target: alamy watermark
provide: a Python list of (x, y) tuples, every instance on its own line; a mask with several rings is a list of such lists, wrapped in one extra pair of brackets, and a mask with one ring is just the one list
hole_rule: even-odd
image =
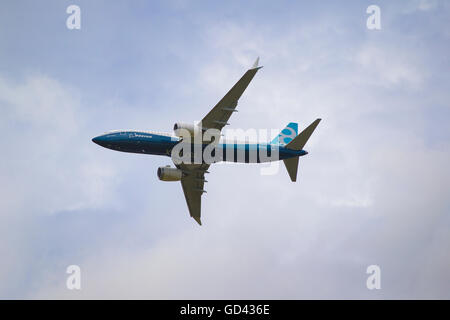
[(67, 274), (71, 274), (67, 277), (66, 284), (67, 289), (72, 290), (81, 290), (81, 268), (77, 265), (71, 265), (67, 267), (66, 272)]
[(376, 289), (378, 290), (381, 289), (381, 268), (377, 265), (371, 265), (367, 267), (366, 272), (366, 273), (371, 275), (366, 279), (366, 285), (367, 289), (371, 290)]
[(367, 7), (366, 12), (366, 13), (371, 15), (367, 18), (366, 24), (368, 30), (380, 30), (381, 28), (381, 11), (379, 6), (375, 5), (371, 5)]
[(75, 5), (71, 5), (67, 7), (66, 12), (69, 16), (66, 21), (66, 26), (69, 30), (73, 30), (75, 29), (77, 30), (81, 29), (81, 10), (79, 6)]
[[(224, 162), (253, 163), (267, 163), (270, 165), (261, 167), (261, 175), (268, 175), (276, 174), (279, 169), (280, 151), (283, 146), (278, 143), (267, 143), (268, 129), (262, 129), (258, 130), (254, 129), (242, 130), (244, 129), (230, 129), (226, 130), (226, 134), (222, 135), (221, 130), (212, 128), (203, 130), (201, 125), (189, 126), (175, 130), (175, 136), (181, 141), (173, 147), (170, 155), (175, 165), (186, 164), (210, 164)], [(280, 132), (276, 129), (271, 129), (272, 136)], [(285, 136), (280, 134), (280, 143), (283, 143)]]

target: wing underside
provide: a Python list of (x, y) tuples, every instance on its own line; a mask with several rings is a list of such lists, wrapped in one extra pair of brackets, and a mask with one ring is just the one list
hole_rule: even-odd
[(195, 219), (200, 226), (201, 224), (201, 200), (202, 194), (206, 192), (204, 189), (205, 178), (205, 174), (209, 166), (205, 164), (201, 165), (185, 165), (183, 164), (178, 166), (179, 169), (183, 170), (184, 177), (181, 179), (181, 183), (189, 211), (191, 217)]

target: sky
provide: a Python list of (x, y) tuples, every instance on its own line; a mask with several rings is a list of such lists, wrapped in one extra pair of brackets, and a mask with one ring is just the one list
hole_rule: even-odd
[[(34, 1), (1, 1), (0, 8), (0, 145), (0, 298), (7, 299), (450, 299), (450, 181), (449, 72), (450, 4), (446, 1), (224, 1)], [(297, 183), (292, 183), (281, 163), (277, 174), (261, 175), (261, 165), (218, 164), (211, 167), (202, 204), (202, 227), (190, 218), (180, 184), (158, 181), (157, 167), (171, 164), (171, 158), (115, 152), (92, 144), (91, 138), (111, 129), (153, 130), (171, 132), (174, 123), (200, 121), (259, 56), (263, 66), (239, 101), (238, 112), (231, 117), (229, 129), (281, 129), (290, 121), (298, 122), (300, 130), (317, 118), (323, 119), (305, 148), (310, 154), (301, 158)], [(68, 290), (66, 267), (77, 264), (81, 271), (81, 290)], [(67, 29), (67, 6), (74, 4), (81, 8), (81, 29)], [(380, 6), (381, 30), (369, 30), (366, 25), (368, 5)], [(370, 265), (380, 266), (381, 289), (369, 290), (366, 285)]]

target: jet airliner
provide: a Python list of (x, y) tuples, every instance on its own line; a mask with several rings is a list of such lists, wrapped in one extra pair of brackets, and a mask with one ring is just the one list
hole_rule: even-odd
[[(290, 123), (269, 143), (258, 143), (221, 141), (220, 132), (228, 123), (229, 118), (236, 110), (239, 99), (257, 72), (261, 68), (258, 58), (254, 64), (202, 120), (199, 124), (188, 124), (178, 122), (174, 124), (174, 134), (149, 131), (125, 130), (115, 130), (91, 139), (95, 143), (109, 149), (125, 152), (167, 156), (171, 157), (176, 167), (167, 166), (158, 168), (157, 173), (158, 178), (163, 181), (180, 181), (185, 197), (190, 215), (201, 226), (201, 198), (204, 192), (205, 177), (211, 164), (222, 161), (249, 163), (259, 163), (282, 160), (292, 181), (296, 181), (299, 157), (309, 154), (303, 148), (321, 119), (317, 119), (298, 135), (298, 123)], [(200, 145), (200, 152), (202, 156), (211, 144), (209, 155), (211, 159), (203, 156), (199, 161), (195, 161), (195, 147)], [(205, 133), (212, 130), (213, 134), (208, 137)], [(196, 139), (199, 135), (200, 140)]]

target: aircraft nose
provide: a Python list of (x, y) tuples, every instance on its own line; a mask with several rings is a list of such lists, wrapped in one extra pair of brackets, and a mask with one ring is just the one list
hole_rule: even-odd
[(92, 140), (92, 142), (93, 142), (101, 146), (104, 144), (105, 140), (103, 136), (96, 136), (98, 137), (94, 137)]

